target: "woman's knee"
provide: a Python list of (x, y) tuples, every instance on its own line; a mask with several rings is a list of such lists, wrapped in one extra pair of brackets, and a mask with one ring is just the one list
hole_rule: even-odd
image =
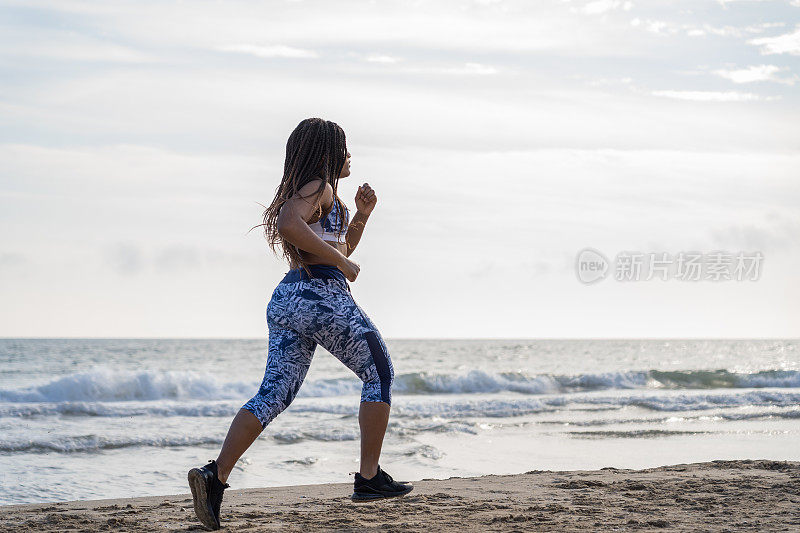
[(294, 330), (276, 327), (271, 327), (270, 331), (268, 359), (264, 377), (257, 394), (250, 399), (242, 408), (251, 412), (259, 419), (263, 428), (291, 404), (298, 393), (310, 365), (316, 345), (312, 339), (302, 336)]
[(285, 398), (281, 399), (277, 397), (274, 393), (265, 393), (260, 390), (257, 394), (246, 403), (242, 408), (249, 411), (254, 414), (264, 428), (276, 417), (290, 405), (294, 398), (296, 391), (290, 390)]

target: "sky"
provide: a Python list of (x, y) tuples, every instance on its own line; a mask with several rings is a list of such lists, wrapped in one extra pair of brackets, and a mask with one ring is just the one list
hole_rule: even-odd
[[(288, 266), (271, 252), (258, 224), (282, 176), (287, 136), (304, 117), (323, 117), (345, 129), (352, 173), (339, 183), (339, 195), (353, 210), (356, 187), (367, 182), (379, 198), (353, 259), (362, 266), (351, 292), (386, 338), (713, 338), (800, 337), (800, 1), (704, 0), (680, 1), (435, 1), (105, 2), (23, 0), (0, 4), (0, 337), (266, 337), (265, 307)], [(757, 277), (746, 279), (616, 279), (619, 254), (762, 254)], [(593, 284), (580, 281), (577, 256), (588, 247), (607, 258), (610, 274)]]

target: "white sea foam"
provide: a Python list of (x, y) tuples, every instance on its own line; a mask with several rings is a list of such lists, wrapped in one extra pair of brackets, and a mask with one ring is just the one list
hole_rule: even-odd
[(248, 394), (252, 395), (257, 388), (257, 381), (237, 382), (223, 382), (211, 374), (188, 371), (116, 371), (101, 367), (90, 371), (77, 373), (58, 378), (43, 385), (22, 389), (10, 389), (0, 390), (0, 401), (33, 403), (40, 402), (144, 401), (170, 399), (201, 399), (216, 400), (240, 398)]
[[(446, 396), (431, 398), (408, 397), (393, 403), (392, 417), (433, 417), (450, 418), (473, 417), (510, 417), (547, 412), (570, 410), (580, 410), (588, 406), (593, 409), (616, 410), (628, 406), (638, 407), (654, 411), (700, 411), (712, 409), (749, 406), (760, 407), (770, 406), (779, 407), (800, 406), (800, 392), (781, 390), (751, 390), (747, 391), (724, 391), (709, 393), (694, 391), (666, 393), (637, 391), (609, 396), (588, 393), (553, 395), (535, 397), (516, 397), (500, 396), (471, 398), (463, 396), (451, 399)], [(292, 406), (296, 412), (320, 412), (336, 414), (350, 414), (356, 410), (356, 406), (335, 402), (328, 403), (310, 402)]]
[(222, 438), (208, 437), (169, 437), (165, 438), (155, 437), (119, 436), (114, 437), (93, 435), (63, 436), (48, 438), (20, 439), (0, 439), (0, 452), (13, 453), (25, 452), (30, 453), (41, 453), (56, 452), (61, 453), (94, 452), (122, 448), (147, 446), (163, 448), (170, 447), (209, 445), (213, 444), (217, 445), (222, 443)]
[[(611, 395), (601, 395), (590, 393), (533, 396), (510, 396), (506, 394), (464, 395), (437, 395), (433, 397), (408, 396), (395, 398), (392, 407), (393, 419), (405, 417), (420, 419), (430, 417), (449, 419), (468, 417), (511, 417), (553, 411), (617, 410), (629, 405), (653, 411), (701, 411), (710, 409), (747, 406), (764, 406), (785, 407), (800, 406), (800, 392), (784, 390), (735, 390), (711, 392), (694, 391), (663, 393), (659, 392), (633, 391)], [(147, 416), (168, 417), (172, 416), (201, 417), (213, 416), (228, 417), (236, 413), (242, 401), (194, 401), (188, 402), (163, 401), (159, 402), (89, 402), (37, 404), (0, 404), (0, 417), (22, 417), (56, 415), (113, 417)], [(358, 395), (339, 398), (316, 398), (296, 399), (290, 408), (293, 413), (320, 413), (354, 417), (358, 411)], [(435, 428), (440, 422), (430, 421), (431, 429)]]
[[(630, 371), (569, 375), (529, 374), (522, 372), (494, 372), (474, 370), (464, 373), (435, 373), (419, 372), (396, 375), (393, 392), (400, 395), (493, 393), (506, 392), (542, 395), (604, 390), (648, 389), (695, 389), (780, 388), (800, 388), (800, 371), (769, 370), (751, 373), (734, 373), (723, 370), (659, 371)], [(220, 400), (249, 399), (257, 390), (261, 379), (225, 382), (212, 374), (188, 371), (119, 371), (101, 368), (68, 375), (38, 386), (20, 389), (0, 389), (0, 402), (15, 403), (110, 402), (172, 400)], [(353, 376), (305, 382), (297, 397), (331, 397), (359, 394), (362, 382)]]

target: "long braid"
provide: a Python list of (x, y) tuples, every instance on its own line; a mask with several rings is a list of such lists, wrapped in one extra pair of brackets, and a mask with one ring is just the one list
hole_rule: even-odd
[[(272, 251), (277, 255), (279, 244), (283, 257), (291, 264), (300, 265), (310, 276), (311, 273), (298, 248), (283, 238), (277, 231), (277, 220), (281, 207), (306, 184), (314, 179), (324, 179), (318, 189), (312, 193), (314, 197), (312, 203), (316, 204), (323, 193), (326, 183), (330, 183), (333, 189), (335, 206), (339, 209), (340, 216), (344, 217), (344, 205), (337, 195), (338, 179), (345, 162), (347, 153), (345, 132), (336, 123), (315, 117), (306, 119), (300, 122), (290, 135), (287, 143), (283, 177), (276, 190), (275, 196), (271, 203), (263, 212), (263, 223), (253, 227), (264, 226), (265, 235)], [(341, 224), (336, 236), (340, 236), (343, 226)], [(325, 216), (320, 205), (320, 217)]]

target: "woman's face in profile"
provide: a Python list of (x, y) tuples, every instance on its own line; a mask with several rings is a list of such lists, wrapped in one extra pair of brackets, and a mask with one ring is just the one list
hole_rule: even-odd
[(350, 174), (350, 159), (351, 155), (349, 151), (347, 151), (346, 159), (341, 172), (339, 178), (343, 178), (349, 176)]

